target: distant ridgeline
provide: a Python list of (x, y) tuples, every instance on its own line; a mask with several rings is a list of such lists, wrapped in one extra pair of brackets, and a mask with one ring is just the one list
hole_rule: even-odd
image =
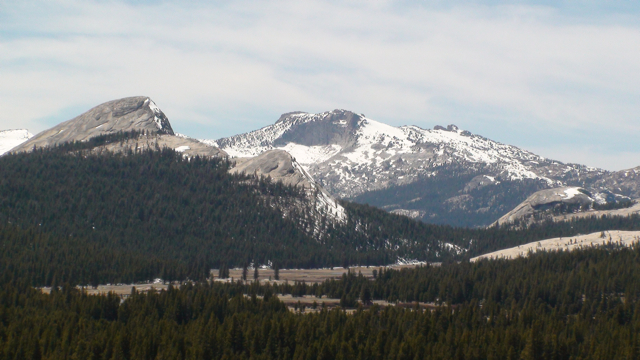
[(212, 268), (274, 263), (281, 268), (322, 267), (356, 265), (385, 265), (404, 259), (435, 261), (464, 258), (482, 253), (550, 237), (565, 236), (611, 229), (640, 230), (640, 220), (637, 216), (624, 218), (585, 219), (561, 223), (543, 223), (521, 230), (494, 228), (483, 230), (426, 224), (364, 205), (342, 202), (348, 214), (344, 222), (311, 219), (312, 204), (305, 203), (299, 189), (272, 182), (268, 179), (229, 174), (228, 160), (217, 158), (186, 157), (172, 149), (143, 150), (132, 149), (125, 153), (97, 152), (92, 149), (105, 143), (135, 138), (140, 133), (120, 133), (50, 148), (0, 157), (0, 281), (23, 279), (34, 285), (49, 285), (53, 283), (90, 284), (140, 281), (160, 277), (167, 280), (205, 279)]

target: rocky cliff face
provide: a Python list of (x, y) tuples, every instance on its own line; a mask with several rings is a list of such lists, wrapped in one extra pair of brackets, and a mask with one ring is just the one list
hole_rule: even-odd
[(599, 188), (606, 189), (634, 198), (640, 198), (640, 166), (634, 168), (615, 172), (608, 173), (604, 176), (597, 179), (593, 182), (593, 186)]
[(99, 105), (80, 115), (42, 132), (11, 150), (14, 151), (28, 151), (34, 147), (45, 147), (72, 141), (84, 141), (96, 136), (114, 133), (121, 131), (130, 131), (134, 130), (160, 134), (175, 135), (167, 118), (149, 97), (138, 96), (115, 100)]
[(424, 129), (414, 126), (393, 127), (346, 110), (335, 110), (317, 114), (298, 112), (283, 114), (275, 124), (244, 134), (205, 142), (219, 147), (234, 157), (256, 156), (268, 150), (278, 149), (289, 152), (302, 167), (331, 193), (339, 197), (367, 203), (395, 212), (431, 222), (470, 226), (489, 225), (536, 191), (563, 186), (586, 186), (605, 189), (632, 197), (637, 197), (640, 170), (614, 173), (577, 164), (566, 164), (542, 157), (517, 147), (496, 142), (460, 129), (454, 125)]

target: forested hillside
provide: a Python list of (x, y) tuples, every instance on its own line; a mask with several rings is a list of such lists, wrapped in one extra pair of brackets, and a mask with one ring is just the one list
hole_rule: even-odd
[[(448, 256), (448, 250), (422, 225), (405, 218), (358, 206), (350, 207), (346, 223), (336, 223), (323, 219), (311, 219), (310, 204), (305, 204), (299, 189), (262, 179), (228, 173), (229, 162), (218, 158), (187, 158), (169, 149), (118, 154), (90, 151), (91, 144), (77, 143), (54, 148), (0, 157), (0, 236), (3, 248), (3, 276), (28, 277), (33, 284), (49, 284), (53, 281), (89, 284), (146, 280), (156, 277), (167, 279), (205, 279), (212, 267), (274, 264), (280, 267), (312, 267), (355, 264), (383, 264), (395, 262), (399, 256), (435, 260)], [(316, 229), (307, 232), (310, 223)]]
[(251, 176), (229, 174), (229, 162), (219, 158), (188, 157), (169, 149), (134, 151), (116, 154), (94, 149), (105, 142), (127, 140), (140, 134), (122, 133), (25, 153), (7, 155), (0, 158), (0, 243), (2, 247), (0, 270), (5, 279), (22, 278), (34, 285), (48, 285), (54, 283), (90, 284), (141, 281), (159, 277), (166, 280), (205, 279), (212, 268), (272, 264), (282, 268), (363, 265), (386, 265), (404, 259), (431, 261), (457, 259), (550, 237), (564, 236), (612, 229), (635, 230), (640, 228), (639, 217), (584, 219), (561, 223), (543, 223), (519, 230), (502, 228), (470, 229), (425, 224), (368, 206), (342, 202), (348, 214), (345, 222), (334, 222), (314, 214), (299, 189)]

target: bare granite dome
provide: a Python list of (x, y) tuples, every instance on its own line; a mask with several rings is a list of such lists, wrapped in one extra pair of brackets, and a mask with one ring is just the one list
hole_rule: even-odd
[(51, 146), (72, 141), (84, 141), (96, 136), (126, 131), (140, 131), (172, 135), (175, 135), (168, 119), (149, 97), (140, 96), (125, 98), (111, 101), (101, 104), (74, 118), (42, 132), (11, 150), (12, 151), (30, 151), (34, 146), (38, 147)]

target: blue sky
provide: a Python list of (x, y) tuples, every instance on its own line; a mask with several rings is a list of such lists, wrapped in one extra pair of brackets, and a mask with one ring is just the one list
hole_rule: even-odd
[(246, 132), (275, 122), (281, 113), (296, 111), (319, 112), (338, 108), (347, 109), (392, 125), (417, 125), (424, 128), (452, 124), (500, 142), (512, 144), (550, 158), (616, 170), (640, 166), (640, 8), (635, 1), (517, 1), (216, 1), (54, 1), (38, 2), (0, 2), (0, 129), (26, 128), (35, 133), (73, 117), (104, 101), (135, 95), (149, 95), (168, 116), (175, 130), (197, 138), (216, 138)]

